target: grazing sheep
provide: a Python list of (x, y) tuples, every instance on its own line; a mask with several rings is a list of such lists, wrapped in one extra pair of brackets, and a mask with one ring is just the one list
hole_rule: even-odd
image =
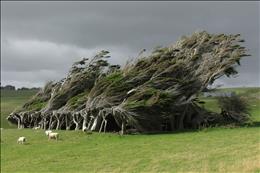
[(17, 141), (18, 144), (24, 144), (25, 141), (26, 143), (26, 138), (24, 137), (19, 137)]
[(46, 130), (45, 132), (46, 136), (50, 135), (48, 134), (53, 132), (51, 130)]
[(58, 133), (54, 133), (52, 132), (48, 134), (48, 140), (53, 139), (59, 140), (58, 139), (59, 134)]

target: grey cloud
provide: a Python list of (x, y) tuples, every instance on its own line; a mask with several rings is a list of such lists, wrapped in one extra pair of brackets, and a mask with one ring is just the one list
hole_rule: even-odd
[[(71, 63), (79, 56), (87, 56), (98, 50), (105, 49), (109, 49), (114, 56), (113, 62), (122, 64), (128, 58), (136, 55), (143, 48), (150, 49), (158, 45), (167, 45), (175, 42), (180, 36), (190, 34), (197, 30), (206, 30), (212, 33), (241, 33), (242, 37), (246, 40), (246, 45), (250, 50), (251, 57), (242, 61), (242, 66), (239, 68), (240, 76), (233, 80), (221, 79), (225, 84), (243, 85), (245, 81), (248, 84), (257, 84), (252, 80), (244, 80), (248, 75), (255, 79), (259, 79), (259, 2), (82, 2), (73, 2), (69, 1), (61, 2), (47, 2), (1, 2), (1, 16), (2, 24), (1, 28), (2, 68), (3, 71), (13, 72), (45, 70), (52, 70), (62, 74), (66, 73)], [(13, 78), (7, 74), (7, 76), (2, 78), (4, 82)], [(18, 42), (23, 49), (19, 49), (14, 44)], [(41, 81), (42, 79), (34, 77)]]
[(136, 48), (144, 46), (156, 46), (153, 44), (164, 44), (173, 42), (179, 37), (184, 34), (190, 33), (198, 29), (204, 29), (213, 32), (232, 32), (239, 33), (243, 32), (246, 28), (251, 30), (254, 28), (257, 35), (257, 27), (253, 27), (257, 21), (253, 22), (247, 19), (257, 19), (257, 7), (256, 2), (246, 3), (241, 3), (231, 2), (227, 3), (201, 2), (135, 2), (100, 2), (96, 3), (92, 2), (54, 2), (33, 2), (25, 3), (27, 2), (14, 3), (10, 3), (3, 4), (3, 16), (2, 20), (4, 31), (7, 31), (7, 35), (13, 34), (17, 37), (27, 38), (30, 37), (42, 40), (46, 39), (54, 42), (69, 43), (88, 48), (98, 45), (102, 46), (108, 44), (122, 45), (123, 44), (132, 46)]
[[(2, 43), (2, 50), (1, 54), (2, 58), (1, 67), (2, 72), (1, 75), (1, 79), (7, 84), (12, 84), (18, 86), (41, 86), (45, 83), (50, 80), (58, 80), (65, 76), (71, 66), (72, 63), (79, 59), (83, 57), (93, 57), (95, 53), (101, 50), (97, 48), (91, 49), (84, 49), (76, 47), (72, 45), (56, 44), (51, 42), (32, 40), (4, 40)], [(115, 47), (104, 47), (105, 50), (110, 50), (112, 58), (111, 58), (110, 62), (114, 64), (123, 64), (129, 57), (125, 56), (125, 54), (131, 55), (131, 51), (125, 48)], [(136, 55), (132, 55), (133, 58)]]
[[(78, 60), (82, 57), (89, 57), (93, 56), (97, 52), (101, 50), (97, 48), (89, 49), (85, 49), (77, 47), (70, 45), (58, 44), (50, 42), (45, 41), (29, 40), (5, 40), (2, 44), (2, 56), (4, 57), (2, 60), (2, 65), (1, 69), (4, 71), (18, 71), (16, 72), (25, 71), (50, 70), (62, 71), (69, 68), (74, 61)], [(106, 50), (111, 50), (113, 58), (112, 60), (114, 63), (118, 63), (122, 64), (127, 58), (122, 54), (131, 52), (126, 49), (118, 47), (102, 47)]]

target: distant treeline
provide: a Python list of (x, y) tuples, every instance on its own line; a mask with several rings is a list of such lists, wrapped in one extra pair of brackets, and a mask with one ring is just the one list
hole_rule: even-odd
[(42, 88), (33, 87), (31, 88), (24, 87), (18, 88), (16, 89), (15, 86), (9, 85), (5, 85), (7, 86), (1, 86), (1, 90), (39, 90)]

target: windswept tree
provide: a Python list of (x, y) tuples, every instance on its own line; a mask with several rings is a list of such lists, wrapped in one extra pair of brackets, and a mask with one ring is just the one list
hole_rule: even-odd
[[(246, 53), (246, 49), (240, 44), (245, 41), (240, 39), (240, 35), (210, 34), (204, 31), (195, 33), (188, 37), (184, 36), (174, 44), (167, 47), (157, 47), (148, 57), (140, 56), (138, 60), (128, 64), (123, 68), (117, 65), (110, 65), (107, 61), (109, 51), (102, 51), (91, 59), (85, 58), (78, 62), (74, 63), (67, 77), (61, 81), (50, 85), (51, 93), (46, 93), (45, 99), (42, 99), (44, 91), (40, 91), (32, 100), (25, 104), (24, 109), (16, 112), (16, 116), (25, 111), (34, 111), (35, 100), (44, 100), (44, 104), (39, 111), (44, 115), (51, 114), (54, 110), (62, 114), (59, 117), (55, 114), (56, 119), (53, 124), (65, 124), (62, 117), (67, 116), (73, 116), (70, 120), (76, 122), (70, 127), (85, 130), (108, 131), (120, 131), (123, 133), (129, 130), (133, 130), (142, 132), (161, 131), (170, 131), (188, 128), (197, 128), (203, 125), (208, 125), (223, 122), (220, 115), (207, 111), (201, 106), (197, 95), (204, 90), (217, 79), (224, 75), (229, 77), (237, 73), (236, 66), (240, 64), (241, 57), (250, 56)], [(12, 121), (12, 114), (8, 118)], [(43, 121), (39, 119), (39, 124)], [(79, 114), (82, 118), (78, 118)]]

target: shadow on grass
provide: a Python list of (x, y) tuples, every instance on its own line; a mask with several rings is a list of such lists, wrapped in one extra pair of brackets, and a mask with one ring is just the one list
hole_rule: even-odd
[[(260, 127), (260, 122), (256, 121), (258, 122), (254, 122), (243, 124), (233, 124), (219, 125), (207, 127), (205, 127), (198, 129), (186, 129), (182, 130), (170, 131), (160, 132), (162, 131), (156, 132), (148, 132), (142, 133), (139, 135), (154, 135), (171, 134), (181, 134), (185, 133), (202, 132), (200, 131), (208, 132), (213, 130), (217, 128), (229, 129), (242, 128), (246, 127), (247, 128), (255, 128)], [(131, 133), (130, 135), (132, 135)]]
[(203, 129), (185, 129), (181, 130), (169, 131), (165, 131), (161, 132), (163, 131), (159, 131), (147, 132), (141, 133), (141, 135), (155, 135), (170, 134), (180, 134), (187, 133), (198, 132), (202, 130)]
[(22, 144), (17, 144), (20, 145), (32, 145), (28, 142), (26, 142)]
[(260, 127), (260, 122), (256, 121), (258, 122), (254, 122), (242, 125), (242, 127)]
[(57, 139), (59, 140), (53, 139), (49, 139), (51, 140), (47, 139), (49, 143), (50, 142), (59, 142), (60, 141), (61, 142), (65, 140), (62, 138)]

